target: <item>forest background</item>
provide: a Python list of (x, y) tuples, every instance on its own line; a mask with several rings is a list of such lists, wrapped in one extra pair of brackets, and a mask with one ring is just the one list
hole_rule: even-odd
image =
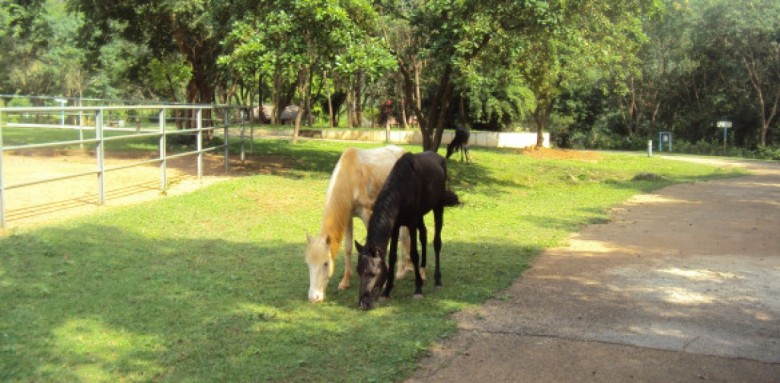
[[(500, 131), (549, 131), (556, 147), (611, 149), (641, 149), (661, 132), (671, 132), (676, 151), (711, 154), (731, 154), (780, 159), (780, 136), (777, 113), (780, 100), (780, 1), (670, 0), (571, 1), (421, 0), (161, 0), (0, 0), (0, 92), (4, 105), (42, 105), (47, 99), (15, 96), (57, 96), (66, 98), (244, 105), (260, 111), (263, 104), (275, 106), (266, 123), (278, 124), (287, 105), (296, 105), (308, 112), (295, 115), (296, 134), (302, 125), (355, 128), (393, 124), (422, 131), (424, 149), (438, 149), (443, 131), (462, 123), (472, 129)], [(726, 135), (716, 122), (726, 120), (733, 124)]]

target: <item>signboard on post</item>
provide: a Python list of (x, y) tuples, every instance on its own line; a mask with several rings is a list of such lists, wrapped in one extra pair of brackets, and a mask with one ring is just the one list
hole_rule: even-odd
[(659, 137), (658, 148), (659, 152), (662, 152), (665, 144), (667, 147), (667, 151), (672, 151), (672, 136), (671, 132), (659, 132)]
[(722, 120), (717, 122), (716, 126), (719, 128), (723, 128), (724, 129), (723, 134), (723, 140), (724, 148), (726, 148), (727, 142), (727, 135), (728, 129), (732, 127), (732, 121)]

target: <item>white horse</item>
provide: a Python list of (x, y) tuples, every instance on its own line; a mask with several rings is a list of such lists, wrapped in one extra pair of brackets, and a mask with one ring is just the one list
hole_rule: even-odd
[[(307, 234), (307, 245), (305, 257), (309, 269), (310, 283), (308, 298), (310, 302), (320, 302), (324, 300), (327, 283), (334, 272), (334, 261), (343, 238), (345, 245), (345, 268), (343, 277), (338, 286), (340, 290), (349, 287), (351, 276), (351, 258), (353, 238), (353, 217), (360, 217), (367, 228), (374, 202), (395, 162), (405, 152), (399, 147), (391, 145), (386, 147), (364, 150), (349, 148), (343, 152), (333, 172), (327, 192), (325, 207), (320, 235), (314, 238)], [(406, 262), (399, 262), (397, 277), (402, 276), (412, 266), (408, 260), (409, 250), (409, 232), (404, 227), (399, 236), (400, 247), (405, 253)]]

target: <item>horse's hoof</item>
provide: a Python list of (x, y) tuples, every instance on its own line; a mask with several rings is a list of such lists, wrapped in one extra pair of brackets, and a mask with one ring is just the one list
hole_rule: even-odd
[(435, 288), (435, 290), (439, 290), (443, 289), (443, 286), (441, 285), (436, 285)]
[(424, 298), (423, 294), (414, 294), (414, 297), (412, 298), (416, 299), (420, 299)]
[(426, 269), (424, 268), (420, 268), (420, 272), (422, 280), (425, 281), (426, 281)]
[(384, 302), (390, 300), (390, 297), (382, 296), (380, 296), (377, 300), (381, 302)]
[(350, 284), (348, 281), (343, 281), (339, 283), (338, 288), (340, 290), (344, 290), (348, 288), (349, 288)]

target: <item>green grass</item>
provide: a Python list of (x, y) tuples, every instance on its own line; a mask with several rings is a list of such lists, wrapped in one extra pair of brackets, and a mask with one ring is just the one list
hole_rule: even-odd
[[(305, 232), (318, 233), (329, 174), (347, 143), (307, 141), (294, 146), (284, 141), (259, 140), (254, 153), (295, 158), (293, 168), (270, 175), (258, 175), (220, 183), (191, 194), (120, 209), (65, 223), (7, 233), (0, 238), (0, 382), (122, 382), (126, 381), (223, 382), (400, 381), (414, 369), (417, 359), (434, 342), (457, 330), (450, 313), (479, 304), (509, 286), (544, 248), (561, 244), (568, 234), (587, 224), (608, 221), (607, 209), (632, 195), (677, 182), (690, 182), (734, 175), (733, 171), (639, 156), (607, 155), (599, 162), (536, 160), (511, 152), (472, 148), (475, 163), (448, 162), (453, 185), (464, 205), (445, 211), (442, 265), (444, 289), (424, 286), (425, 300), (412, 300), (413, 280), (405, 279), (396, 285), (392, 300), (367, 313), (357, 309), (357, 278), (350, 289), (341, 292), (336, 289), (339, 278), (331, 279), (326, 303), (315, 305), (307, 303), (308, 274), (303, 259)], [(665, 177), (664, 181), (630, 181), (635, 174), (650, 171)], [(356, 238), (365, 238), (365, 229), (356, 221)], [(342, 256), (338, 257), (336, 275), (343, 273)]]

